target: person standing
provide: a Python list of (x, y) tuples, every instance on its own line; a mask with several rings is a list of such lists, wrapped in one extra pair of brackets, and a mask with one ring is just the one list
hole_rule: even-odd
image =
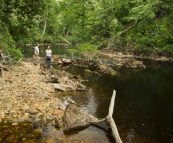
[(37, 44), (34, 48), (34, 54), (35, 64), (38, 64), (39, 51), (39, 44)]
[(51, 52), (50, 47), (49, 45), (46, 51), (46, 67), (47, 69), (50, 68), (51, 63), (52, 51)]

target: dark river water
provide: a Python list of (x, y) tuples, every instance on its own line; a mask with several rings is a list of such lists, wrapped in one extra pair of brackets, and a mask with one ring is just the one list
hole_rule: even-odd
[[(102, 76), (94, 75), (76, 67), (62, 67), (60, 68), (75, 75), (80, 75), (83, 79), (88, 81), (82, 83), (87, 86), (87, 91), (67, 93), (71, 98), (76, 101), (79, 107), (91, 114), (100, 119), (107, 116), (111, 97), (114, 89), (116, 92), (116, 96), (115, 101), (114, 112), (113, 117), (118, 129), (120, 136), (124, 143), (128, 142), (126, 139), (128, 131), (132, 129), (134, 130), (134, 138), (131, 143), (173, 143), (173, 95), (172, 91), (173, 87), (173, 63), (162, 62), (144, 61), (145, 66), (146, 64), (146, 69), (140, 70), (122, 69), (116, 69), (120, 74), (114, 77), (106, 75)], [(81, 138), (82, 141), (86, 138), (99, 143), (102, 142), (106, 142), (110, 143), (114, 142), (113, 138), (111, 134), (110, 130), (106, 130), (98, 127), (98, 128), (92, 126), (86, 129), (76, 132), (65, 137), (68, 139), (73, 138), (75, 143), (75, 138)], [(69, 57), (67, 49), (74, 46), (51, 46), (54, 55), (65, 56)], [(33, 53), (31, 47), (23, 47), (24, 51), (25, 57), (31, 57)], [(43, 57), (45, 52), (46, 46), (40, 46), (40, 56)], [(103, 125), (106, 129), (109, 125)], [(59, 69), (58, 67), (54, 66), (55, 68)]]

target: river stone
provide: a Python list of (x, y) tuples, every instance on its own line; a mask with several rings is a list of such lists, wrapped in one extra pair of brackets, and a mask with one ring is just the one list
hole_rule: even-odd
[(54, 110), (52, 113), (52, 115), (55, 115), (60, 116), (62, 112), (61, 110)]
[(91, 72), (91, 70), (87, 69), (85, 69), (85, 72)]
[(56, 125), (53, 125), (57, 128), (60, 128), (61, 126), (60, 121), (58, 117), (55, 117), (54, 124)]
[(10, 110), (10, 112), (9, 110), (10, 114), (15, 114), (16, 112), (16, 110)]
[(38, 117), (36, 117), (34, 121), (35, 122), (40, 122), (42, 120)]
[(32, 114), (35, 114), (39, 112), (36, 108), (32, 107), (30, 108), (29, 108), (28, 112)]
[(3, 78), (0, 78), (0, 83), (1, 85), (5, 84), (5, 82)]
[(12, 126), (18, 126), (18, 123), (14, 122), (16, 123), (12, 123)]
[(29, 117), (29, 113), (25, 113), (24, 115), (25, 117)]
[(35, 116), (40, 118), (40, 117), (44, 115), (44, 112), (41, 113), (41, 112), (37, 113)]
[(33, 83), (31, 82), (27, 82), (28, 85), (31, 85)]
[(25, 105), (20, 108), (24, 111), (26, 111), (30, 108), (29, 107), (26, 103)]
[(49, 117), (45, 118), (49, 121), (51, 121), (55, 119), (52, 117)]
[(39, 81), (44, 82), (46, 81), (45, 75), (41, 75)]
[(1, 118), (4, 118), (5, 114), (2, 110), (1, 113)]
[(23, 121), (24, 120), (18, 119), (12, 119), (11, 122), (14, 123), (19, 123)]
[(59, 107), (60, 110), (65, 111), (66, 107), (67, 106), (61, 105)]
[(51, 120), (51, 125), (54, 126), (56, 126), (55, 120), (53, 120), (52, 122)]
[(38, 92), (36, 90), (32, 90), (27, 92), (29, 93), (27, 94), (33, 94)]
[(46, 110), (46, 106), (38, 105), (38, 107), (36, 107), (38, 111), (39, 110), (41, 112)]
[(4, 110), (4, 113), (6, 114), (10, 113), (6, 110)]
[(62, 62), (66, 64), (70, 64), (71, 62), (71, 60), (69, 59), (64, 58), (63, 57)]
[(39, 128), (35, 130), (37, 132), (35, 133), (40, 133), (40, 134), (44, 131), (40, 128)]
[(30, 123), (32, 123), (34, 121), (33, 118), (27, 118), (27, 120), (26, 121)]

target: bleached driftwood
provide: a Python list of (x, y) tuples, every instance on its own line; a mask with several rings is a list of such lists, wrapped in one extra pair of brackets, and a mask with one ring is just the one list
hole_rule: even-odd
[(111, 127), (113, 136), (116, 142), (117, 143), (122, 143), (122, 141), (119, 135), (117, 127), (112, 117), (113, 113), (114, 105), (116, 93), (116, 92), (114, 89), (110, 104), (109, 109), (108, 116), (107, 117), (91, 123), (93, 124), (98, 123), (106, 121), (108, 121)]
[(106, 116), (108, 123), (109, 121), (112, 131), (112, 135), (113, 133), (114, 138), (116, 141), (116, 143), (122, 143), (122, 141), (120, 137), (115, 123), (112, 117), (113, 113), (115, 98), (116, 92), (114, 89), (110, 104), (109, 108), (109, 112), (107, 118)]

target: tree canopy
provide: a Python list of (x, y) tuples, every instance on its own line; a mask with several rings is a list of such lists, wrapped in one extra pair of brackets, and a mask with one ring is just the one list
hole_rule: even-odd
[(55, 43), (59, 42), (80, 43), (88, 43), (94, 45), (98, 48), (108, 48), (118, 50), (134, 50), (147, 53), (152, 51), (163, 52), (167, 53), (169, 55), (173, 55), (173, 28), (171, 24), (173, 23), (173, 0), (124, 0), (126, 1), (118, 0), (7, 0), (1, 0), (0, 5), (1, 5), (0, 12), (0, 49), (4, 49), (6, 47), (15, 47), (15, 43), (46, 42)]

